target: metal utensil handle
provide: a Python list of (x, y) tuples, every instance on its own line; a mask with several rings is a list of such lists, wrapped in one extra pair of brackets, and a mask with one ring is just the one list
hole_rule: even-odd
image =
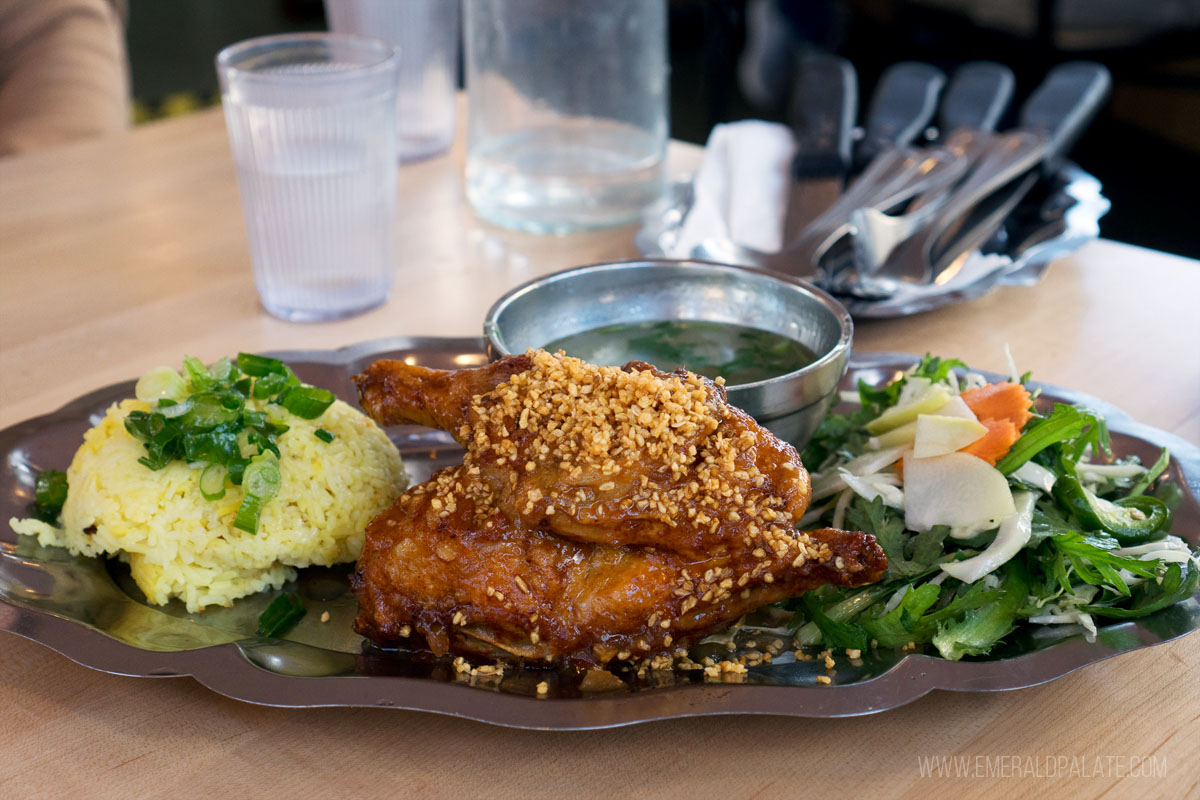
[(980, 61), (964, 64), (955, 71), (942, 97), (938, 112), (938, 122), (942, 137), (959, 128), (993, 131), (1012, 100), (1016, 80), (1011, 69), (998, 63)]
[(929, 125), (937, 106), (937, 100), (946, 79), (944, 73), (931, 65), (918, 62), (900, 62), (889, 67), (881, 77), (873, 95), (864, 125), (864, 137), (855, 151), (855, 169), (863, 168), (888, 146), (909, 144)]
[(793, 175), (798, 179), (842, 177), (848, 172), (851, 161), (851, 141), (857, 109), (857, 79), (853, 66), (846, 60), (832, 55), (810, 55), (801, 60), (798, 70), (799, 74), (789, 108), (789, 122), (797, 139), (797, 155), (793, 165)]
[(1048, 136), (1049, 143), (1046, 168), (1051, 170), (1057, 166), (1056, 162), (1069, 151), (1108, 97), (1112, 82), (1111, 75), (1107, 68), (1095, 62), (1077, 61), (1060, 65), (1051, 70), (1047, 76), (1022, 107), (1020, 115), (1020, 128), (1044, 132)]

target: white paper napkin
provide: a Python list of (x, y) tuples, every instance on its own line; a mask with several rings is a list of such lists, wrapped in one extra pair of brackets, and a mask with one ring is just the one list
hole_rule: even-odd
[(753, 120), (716, 125), (708, 139), (704, 157), (693, 182), (693, 204), (681, 227), (672, 255), (680, 258), (687, 257), (698, 243), (711, 239), (727, 239), (762, 252), (778, 252), (783, 246), (784, 224), (790, 188), (790, 168), (796, 149), (794, 137), (786, 125)]

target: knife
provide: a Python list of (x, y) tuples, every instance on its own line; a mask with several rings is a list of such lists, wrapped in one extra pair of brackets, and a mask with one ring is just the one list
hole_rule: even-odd
[(863, 137), (854, 151), (854, 170), (860, 171), (884, 150), (890, 147), (908, 144), (922, 134), (932, 120), (945, 79), (944, 73), (931, 65), (918, 62), (899, 62), (885, 70), (873, 94), (865, 122)]
[(853, 66), (846, 59), (826, 54), (812, 54), (801, 59), (789, 107), (788, 120), (796, 138), (797, 153), (792, 165), (793, 182), (785, 225), (784, 242), (791, 242), (804, 227), (832, 205), (840, 193), (851, 164), (852, 135), (857, 109), (857, 78)]
[(960, 128), (968, 128), (976, 130), (993, 131), (1010, 104), (1015, 86), (1015, 79), (1011, 69), (998, 63), (980, 61), (963, 64), (955, 72), (942, 97), (937, 116), (941, 138)]

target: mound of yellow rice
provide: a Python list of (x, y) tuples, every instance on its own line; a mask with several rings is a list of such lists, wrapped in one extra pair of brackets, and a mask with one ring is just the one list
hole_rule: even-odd
[[(240, 487), (228, 486), (222, 500), (206, 501), (199, 490), (201, 470), (177, 461), (156, 472), (137, 462), (145, 447), (125, 430), (124, 419), (130, 411), (151, 409), (146, 402), (126, 400), (110, 408), (98, 425), (88, 431), (67, 472), (69, 493), (61, 515), (62, 529), (31, 519), (10, 521), (17, 533), (36, 536), (41, 544), (61, 546), (82, 555), (119, 554), (130, 566), (132, 576), (149, 601), (158, 605), (179, 597), (192, 612), (210, 605), (230, 605), (234, 599), (293, 580), (296, 567), (354, 561), (360, 552), (367, 522), (399, 496), (408, 482), (397, 449), (371, 419), (339, 400), (314, 421), (288, 414), (284, 420), (291, 428), (279, 437), (281, 483), (277, 494), (263, 505), (257, 533), (251, 534), (232, 527), (243, 493)], [(335, 436), (328, 444), (314, 435), (319, 427)], [(262, 411), (266, 401), (250, 400), (246, 407)]]

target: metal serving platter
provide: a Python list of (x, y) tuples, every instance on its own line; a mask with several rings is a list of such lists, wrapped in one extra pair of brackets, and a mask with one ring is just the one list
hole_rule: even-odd
[[(888, 650), (865, 653), (859, 664), (840, 657), (830, 686), (816, 684), (817, 675), (827, 675), (820, 661), (797, 661), (787, 652), (770, 664), (752, 668), (739, 685), (705, 682), (702, 672), (624, 673), (597, 692), (576, 671), (508, 668), (501, 677), (457, 673), (450, 661), (415, 652), (376, 649), (350, 630), (356, 603), (345, 582), (349, 568), (304, 570), (292, 589), (303, 596), (310, 613), (285, 639), (261, 639), (254, 634), (257, 617), (276, 593), (268, 592), (238, 601), (232, 606), (189, 615), (177, 601), (162, 607), (147, 605), (119, 561), (82, 558), (18, 535), (0, 524), (0, 628), (44, 645), (85, 666), (116, 674), (141, 677), (192, 677), (214, 691), (246, 702), (285, 707), (374, 706), (429, 711), (514, 727), (544, 729), (604, 728), (675, 717), (729, 714), (765, 714), (838, 718), (879, 712), (913, 701), (933, 690), (990, 691), (1017, 689), (1047, 682), (1093, 662), (1177, 638), (1200, 627), (1200, 603), (1194, 598), (1141, 620), (1105, 626), (1091, 644), (1075, 629), (1045, 629), (1020, 635), (986, 659), (951, 662), (929, 655)], [(113, 402), (133, 394), (131, 381), (94, 391), (52, 413), (0, 430), (0, 520), (25, 515), (36, 470), (67, 467), (83, 433)], [(304, 380), (324, 386), (351, 402), (356, 398), (350, 377), (376, 358), (398, 358), (445, 369), (484, 363), (482, 339), (394, 338), (336, 350), (280, 353)], [(1108, 418), (1116, 451), (1152, 461), (1162, 445), (1174, 454), (1168, 476), (1186, 488), (1173, 531), (1195, 544), (1200, 538), (1200, 449), (1171, 435), (1134, 422), (1114, 407), (1089, 396), (1046, 385), (1043, 398), (1090, 405)], [(435, 468), (458, 461), (461, 450), (444, 434), (413, 426), (389, 429), (415, 481), (423, 480)], [(912, 355), (864, 353), (853, 356), (844, 387), (861, 378), (876, 383), (914, 362)], [(545, 681), (550, 691), (540, 698), (535, 687)]]
[[(977, 298), (1002, 285), (1032, 286), (1038, 282), (1050, 262), (1066, 256), (1099, 235), (1099, 220), (1112, 205), (1102, 194), (1099, 180), (1072, 163), (1066, 162), (1052, 175), (1042, 178), (988, 241), (966, 258), (960, 268), (939, 285), (905, 287), (890, 297), (878, 299), (841, 294), (834, 285), (818, 285), (836, 295), (856, 319), (891, 318), (910, 315)], [(635, 236), (636, 247), (647, 257), (671, 256), (684, 219), (693, 204), (692, 181), (686, 180), (671, 185), (665, 205), (648, 218)]]

